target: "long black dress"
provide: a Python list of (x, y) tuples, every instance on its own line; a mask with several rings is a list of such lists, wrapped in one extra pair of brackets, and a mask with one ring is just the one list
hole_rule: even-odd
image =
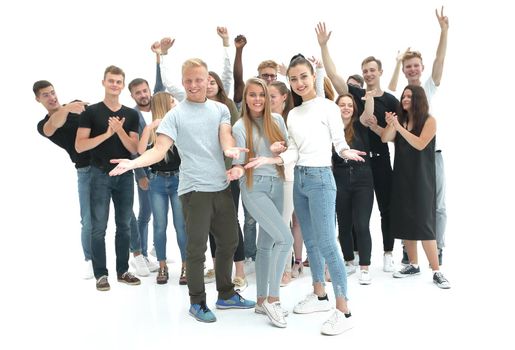
[(411, 240), (435, 240), (436, 193), (435, 158), (435, 136), (423, 150), (419, 151), (410, 145), (398, 132), (395, 139), (395, 153), (393, 175), (391, 207), (391, 229), (395, 238)]

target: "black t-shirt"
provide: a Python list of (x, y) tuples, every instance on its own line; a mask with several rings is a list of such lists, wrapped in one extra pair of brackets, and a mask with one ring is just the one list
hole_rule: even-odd
[(168, 162), (165, 161), (165, 159), (161, 160), (161, 161), (150, 166), (151, 170), (156, 171), (174, 171), (178, 170), (180, 166), (181, 160), (179, 156), (177, 148), (176, 148), (174, 144), (172, 150), (168, 150), (167, 152)]
[[(138, 126), (139, 118), (137, 112), (133, 109), (122, 105), (118, 111), (112, 111), (102, 102), (88, 106), (81, 115), (79, 127), (90, 129), (90, 139), (107, 132), (109, 117), (114, 116), (121, 118), (125, 118), (123, 128), (128, 135), (132, 131), (138, 134)], [(91, 164), (101, 169), (107, 173), (117, 165), (109, 163), (111, 159), (125, 158), (126, 159), (130, 158), (131, 154), (124, 146), (117, 134), (115, 132), (111, 137), (100, 144), (96, 147), (90, 150), (91, 158)]]
[[(363, 151), (369, 153), (370, 149), (369, 142), (369, 137), (368, 132), (366, 127), (362, 125), (358, 118), (357, 120), (353, 121), (354, 133), (352, 140), (348, 145), (353, 149)], [(364, 163), (350, 160), (346, 161), (337, 154), (333, 147), (332, 161), (333, 167), (337, 168), (342, 167), (347, 167), (354, 164), (357, 165), (363, 165)], [(365, 159), (365, 163), (369, 162), (369, 158), (368, 155), (363, 157)]]
[[(374, 97), (374, 115), (377, 119), (379, 127), (386, 127), (385, 114), (387, 112), (398, 112), (399, 102), (392, 94), (385, 92), (379, 97)], [(389, 155), (388, 145), (382, 142), (378, 135), (369, 129), (370, 150), (375, 153), (378, 153), (382, 155)], [(366, 90), (349, 85), (348, 84), (349, 91), (354, 97), (355, 100), (358, 107), (358, 115), (363, 114), (365, 101), (361, 98), (365, 96)]]
[(71, 160), (75, 165), (76, 168), (82, 168), (90, 165), (90, 155), (88, 151), (78, 154), (75, 149), (75, 143), (77, 131), (79, 124), (79, 115), (74, 113), (69, 113), (63, 126), (57, 129), (52, 136), (48, 137), (43, 133), (43, 127), (50, 117), (48, 114), (37, 124), (37, 130), (43, 137), (47, 138), (55, 144), (64, 149), (68, 154)]

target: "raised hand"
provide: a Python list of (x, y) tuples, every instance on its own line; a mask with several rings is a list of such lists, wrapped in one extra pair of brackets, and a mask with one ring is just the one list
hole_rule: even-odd
[(316, 27), (315, 30), (317, 35), (317, 39), (320, 46), (325, 46), (330, 38), (332, 31), (327, 32), (325, 22), (319, 22)]
[(317, 68), (323, 68), (323, 62), (319, 59), (314, 56), (311, 56), (313, 57), (307, 59)]
[(442, 5), (440, 14), (438, 13), (438, 9), (435, 9), (435, 13), (439, 23), (441, 30), (447, 30), (449, 26), (449, 21), (447, 16), (444, 16), (443, 10), (444, 8)]
[(278, 66), (278, 73), (284, 76), (286, 76), (287, 71), (287, 67), (284, 63), (280, 63)]
[(176, 40), (169, 37), (165, 37), (161, 39), (160, 43), (161, 49), (161, 53), (163, 54), (167, 54), (169, 49), (172, 47), (175, 41)]
[(226, 27), (217, 27), (217, 34), (222, 38), (223, 42), (223, 46), (228, 47), (229, 45), (229, 36), (228, 31)]
[(159, 41), (155, 41), (151, 46), (151, 51), (155, 53), (156, 54), (160, 54), (162, 53), (161, 48), (161, 43)]
[(224, 154), (226, 157), (236, 159), (240, 157), (240, 153), (243, 152), (248, 152), (250, 151), (246, 148), (240, 147), (231, 147), (225, 150), (224, 149)]
[(247, 44), (247, 40), (245, 36), (243, 35), (237, 35), (234, 40), (234, 42), (236, 49), (241, 49)]

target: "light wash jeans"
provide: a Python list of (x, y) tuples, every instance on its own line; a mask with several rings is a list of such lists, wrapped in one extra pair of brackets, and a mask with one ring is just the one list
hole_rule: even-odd
[(91, 260), (91, 229), (92, 231), (91, 221), (90, 188), (91, 178), (91, 166), (77, 168), (77, 179), (79, 200), (81, 220), (81, 240), (85, 261)]
[(445, 195), (446, 189), (444, 163), (441, 151), (435, 153), (435, 161), (436, 183), (436, 233), (437, 247), (440, 249), (445, 247), (445, 232), (447, 220)]
[(333, 286), (335, 297), (347, 297), (347, 276), (341, 251), (337, 243), (335, 219), (336, 184), (330, 167), (314, 167), (296, 166), (294, 173), (294, 208), (301, 227), (311, 269), (313, 283), (320, 283), (325, 284), (324, 271), (327, 263)]
[(128, 269), (130, 237), (130, 228), (133, 204), (134, 190), (134, 176), (132, 171), (130, 171), (118, 176), (110, 176), (98, 168), (91, 166), (91, 203), (92, 231), (91, 238), (92, 260), (95, 278), (97, 279), (104, 275), (108, 275), (108, 271), (106, 265), (106, 250), (105, 237), (109, 215), (110, 203), (112, 198), (115, 213), (116, 232), (115, 234), (116, 268), (118, 276), (125, 273)]
[(177, 243), (180, 251), (182, 263), (186, 261), (186, 252), (187, 238), (183, 211), (181, 202), (178, 195), (177, 191), (179, 183), (179, 173), (169, 176), (163, 176), (149, 173), (150, 186), (149, 190), (150, 200), (153, 216), (153, 224), (154, 244), (158, 261), (166, 261), (166, 250), (167, 236), (166, 232), (168, 224), (168, 216), (169, 202), (172, 209), (174, 227), (176, 232)]
[(283, 180), (277, 177), (257, 175), (253, 177), (253, 186), (249, 189), (246, 185), (246, 179), (244, 176), (240, 181), (241, 196), (244, 204), (249, 212), (259, 225), (259, 232), (257, 242), (256, 265), (256, 275), (257, 297), (266, 297), (268, 296), (279, 297), (280, 283), (286, 261), (293, 243), (292, 235), (289, 228), (285, 223), (282, 216), (283, 204)]

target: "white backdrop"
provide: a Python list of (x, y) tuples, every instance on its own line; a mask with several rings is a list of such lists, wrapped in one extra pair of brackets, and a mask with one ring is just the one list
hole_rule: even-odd
[[(251, 77), (260, 61), (269, 58), (286, 63), (296, 53), (320, 56), (314, 28), (318, 21), (325, 21), (333, 33), (329, 45), (339, 72), (344, 76), (359, 73), (361, 60), (369, 54), (381, 58), (384, 68), (382, 86), (386, 90), (397, 51), (409, 46), (422, 52), (426, 64), (425, 78), (430, 72), (440, 32), (433, 10), (441, 5), (440, 1), (415, 2), (411, 0), (337, 2), (322, 0), (308, 3), (264, 0), (257, 2), (231, 1), (112, 1), (64, 2), (49, 0), (12, 2), (0, 14), (2, 46), (0, 97), (4, 106), (4, 137), (0, 140), (3, 152), (1, 177), (3, 188), (1, 197), (5, 254), (4, 269), (11, 307), (30, 295), (34, 285), (26, 274), (40, 274), (38, 282), (50, 283), (70, 277), (59, 275), (60, 265), (69, 263), (64, 259), (80, 255), (78, 236), (79, 221), (74, 170), (65, 153), (37, 134), (36, 124), (46, 113), (34, 99), (31, 85), (37, 80), (45, 79), (53, 82), (62, 104), (77, 98), (94, 103), (103, 99), (102, 77), (105, 67), (113, 63), (125, 70), (127, 83), (135, 77), (145, 77), (153, 86), (155, 66), (150, 44), (164, 36), (177, 38), (171, 53), (179, 64), (188, 57), (200, 57), (207, 61), (211, 69), (219, 71), (221, 41), (216, 34), (216, 25), (228, 26), (231, 40), (238, 34), (246, 34), (248, 43), (244, 50), (244, 77)], [(512, 64), (514, 24), (503, 2), (495, 0), (485, 4), (451, 1), (445, 4), (445, 13), (450, 19), (448, 50), (441, 87), (436, 100), (435, 115), (439, 124), (438, 134), (445, 139), (444, 157), (446, 164), (449, 225), (448, 241), (460, 279), (467, 282), (460, 293), (471, 298), (471, 309), (475, 302), (486, 303), (480, 311), (514, 308), (504, 284), (510, 280), (511, 265), (508, 259), (513, 243), (513, 171), (509, 166), (513, 159), (512, 150), (507, 141), (513, 128), (509, 89), (514, 79)], [(122, 103), (132, 107), (133, 103), (127, 90), (122, 95)], [(21, 324), (16, 308), (9, 308)], [(399, 84), (400, 91), (406, 80), (402, 78)]]

